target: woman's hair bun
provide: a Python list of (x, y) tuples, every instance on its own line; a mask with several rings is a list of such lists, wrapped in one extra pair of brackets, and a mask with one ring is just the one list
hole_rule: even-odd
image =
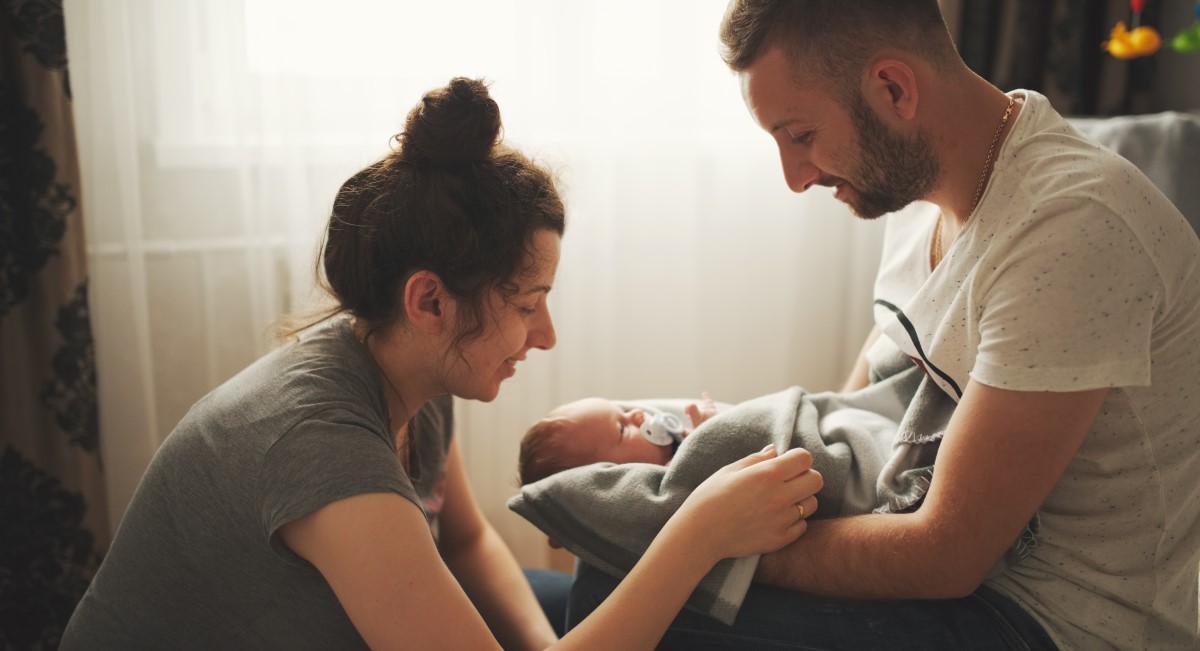
[(488, 161), (499, 136), (501, 122), (498, 105), (489, 95), (486, 84), (481, 80), (458, 77), (451, 80), (447, 86), (429, 91), (408, 114), (403, 132), (397, 136), (401, 148), (400, 159), (409, 162), (442, 165)]

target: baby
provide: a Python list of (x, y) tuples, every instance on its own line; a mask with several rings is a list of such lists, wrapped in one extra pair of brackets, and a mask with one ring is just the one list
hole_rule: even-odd
[(561, 405), (531, 427), (520, 443), (519, 480), (522, 485), (534, 482), (566, 469), (598, 462), (627, 463), (636, 462), (666, 465), (671, 459), (680, 441), (695, 428), (719, 411), (718, 405), (704, 392), (700, 401), (688, 404), (682, 410), (684, 418), (665, 410), (661, 411), (633, 403), (599, 398), (586, 398)]

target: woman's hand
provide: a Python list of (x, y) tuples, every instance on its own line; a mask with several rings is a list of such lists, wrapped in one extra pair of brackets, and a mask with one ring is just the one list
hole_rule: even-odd
[(807, 528), (805, 519), (817, 509), (815, 494), (824, 486), (820, 473), (811, 469), (812, 457), (808, 451), (798, 448), (777, 456), (773, 446), (723, 467), (698, 486), (668, 523), (664, 530), (680, 528), (696, 548), (712, 555), (713, 562), (724, 558), (746, 556), (778, 550), (798, 538)]

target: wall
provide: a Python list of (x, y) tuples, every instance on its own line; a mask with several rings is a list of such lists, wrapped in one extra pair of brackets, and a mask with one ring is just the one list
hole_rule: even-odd
[[(1157, 68), (1155, 75), (1152, 110), (1200, 111), (1200, 51), (1184, 55), (1165, 46), (1156, 56)], [(1165, 42), (1193, 23), (1194, 3), (1190, 0), (1164, 0), (1161, 7), (1161, 31)]]

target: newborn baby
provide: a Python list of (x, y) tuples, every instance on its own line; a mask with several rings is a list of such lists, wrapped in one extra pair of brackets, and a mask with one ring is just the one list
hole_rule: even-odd
[(521, 441), (518, 473), (521, 485), (528, 484), (567, 469), (598, 462), (627, 463), (636, 462), (666, 465), (671, 459), (679, 442), (695, 428), (720, 410), (707, 394), (702, 394), (702, 399), (683, 408), (683, 419), (678, 415), (628, 402), (593, 397), (569, 402), (554, 409), (530, 428)]

